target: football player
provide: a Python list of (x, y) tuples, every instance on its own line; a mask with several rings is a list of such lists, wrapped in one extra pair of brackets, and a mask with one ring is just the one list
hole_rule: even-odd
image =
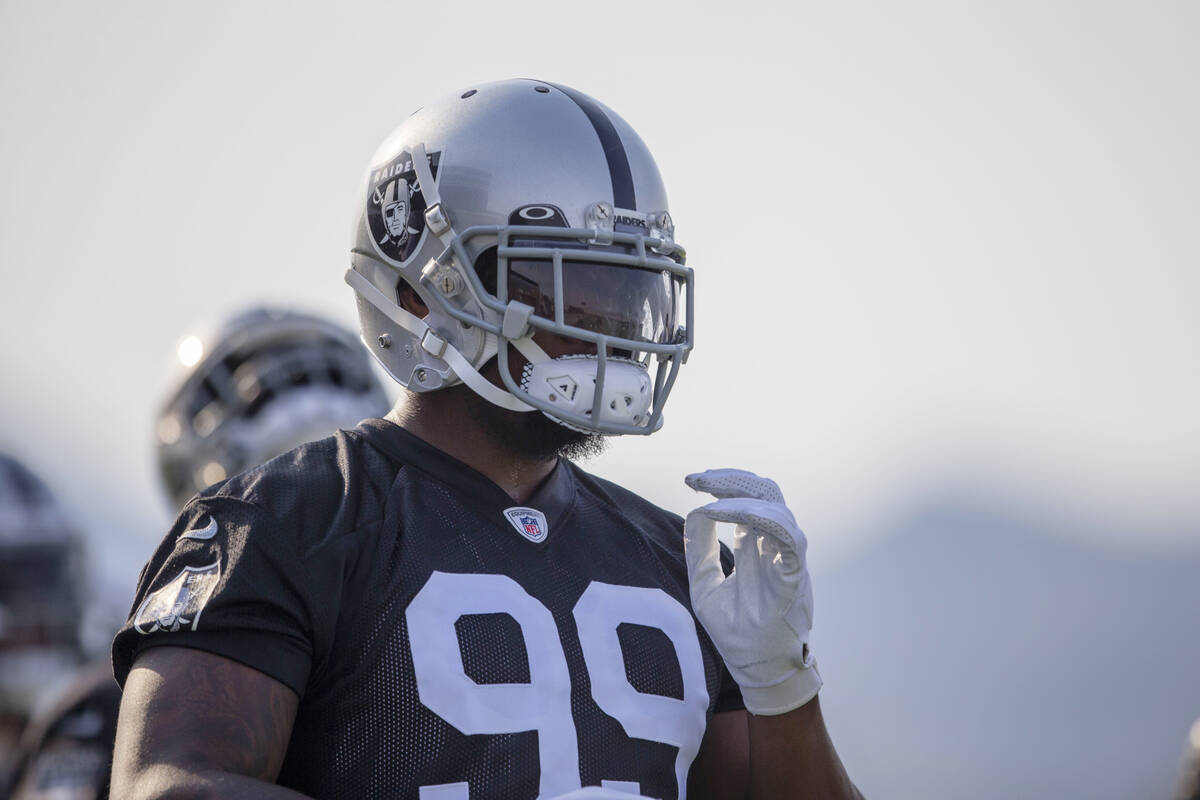
[[(825, 731), (816, 695), (822, 683), (807, 645), (812, 605), (803, 538), (775, 483), (743, 471), (717, 470), (689, 476), (688, 485), (719, 498), (682, 519), (578, 468), (570, 458), (594, 453), (606, 436), (651, 434), (662, 426), (664, 405), (693, 341), (691, 272), (675, 236), (662, 180), (648, 150), (627, 122), (592, 98), (565, 86), (530, 79), (475, 86), (417, 110), (385, 141), (368, 168), (346, 279), (356, 294), (364, 343), (405, 391), (391, 412), (204, 490), (189, 502), (143, 572), (133, 613), (113, 644), (115, 672), (125, 686), (114, 768), (114, 791), (123, 797), (185, 796), (458, 799), (560, 797), (856, 797)], [(718, 522), (735, 523), (737, 571), (715, 537)]]
[(21, 761), (18, 744), (29, 719), (50, 688), (65, 681), (82, 660), (83, 653), (79, 638), (79, 622), (83, 610), (80, 568), (83, 543), (46, 485), (17, 460), (0, 454), (0, 796), (7, 796), (6, 788), (13, 780)]
[(354, 334), (323, 318), (294, 310), (257, 306), (230, 315), (213, 329), (187, 336), (178, 345), (176, 374), (171, 377), (172, 388), (156, 420), (156, 448), (160, 476), (172, 509), (177, 512), (196, 492), (344, 426), (349, 428), (363, 419), (385, 413), (390, 404), (365, 352)]
[[(179, 346), (177, 371), (169, 377), (170, 390), (155, 422), (156, 450), (165, 494), (176, 513), (198, 489), (266, 461), (305, 441), (322, 438), (338, 428), (386, 413), (389, 403), (366, 353), (354, 334), (318, 316), (280, 309), (254, 307), (230, 316), (210, 331), (186, 337)], [(13, 779), (13, 800), (60, 798), (90, 800), (107, 795), (120, 692), (107, 659), (83, 668), (47, 708), (33, 718), (21, 736), (17, 775)], [(0, 586), (8, 586), (10, 571), (30, 572), (29, 562), (7, 557), (0, 565)], [(42, 590), (63, 602), (73, 597), (63, 580), (42, 583)], [(60, 624), (78, 620), (79, 614), (61, 612), (53, 616)], [(36, 671), (30, 680), (44, 686), (47, 675)]]

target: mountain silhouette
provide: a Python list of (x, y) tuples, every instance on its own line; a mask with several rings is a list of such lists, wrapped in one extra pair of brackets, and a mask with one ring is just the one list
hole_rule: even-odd
[[(825, 570), (813, 564), (816, 603), (814, 645), (826, 684), (821, 701), (834, 738), (851, 773), (868, 796), (894, 798), (1145, 798), (1168, 797), (1188, 729), (1200, 712), (1200, 546), (1173, 553), (1149, 553), (1135, 545), (1145, 530), (1097, 530), (1094, 524), (964, 491), (930, 497), (885, 521), (876, 543), (853, 559)], [(1129, 547), (1108, 544), (1124, 536)]]

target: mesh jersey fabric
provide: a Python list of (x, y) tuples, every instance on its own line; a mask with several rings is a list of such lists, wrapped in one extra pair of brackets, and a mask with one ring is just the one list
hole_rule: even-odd
[(681, 782), (709, 716), (742, 707), (740, 693), (706, 634), (691, 614), (680, 518), (563, 460), (526, 505), (545, 514), (548, 534), (539, 543), (525, 537), (504, 517), (512, 499), (485, 477), (385, 420), (367, 420), (352, 430), (303, 446), (204, 492), (189, 503), (142, 572), (131, 615), (113, 643), (114, 671), (122, 685), (139, 651), (157, 645), (195, 647), (250, 665), (292, 688), (301, 699), (279, 783), (319, 798), (530, 798), (615, 780), (658, 799), (682, 796)]

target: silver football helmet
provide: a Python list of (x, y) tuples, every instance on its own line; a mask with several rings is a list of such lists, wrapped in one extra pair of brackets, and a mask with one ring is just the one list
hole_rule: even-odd
[[(661, 428), (663, 406), (693, 343), (693, 275), (675, 238), (665, 188), (650, 152), (628, 123), (594, 99), (567, 87), (534, 80), (510, 80), (479, 85), (418, 110), (388, 137), (370, 164), (346, 280), (356, 291), (363, 341), (394, 379), (412, 391), (429, 392), (461, 382), (490, 402), (513, 411), (538, 411), (571, 428), (603, 434), (649, 434)], [(422, 319), (401, 306), (399, 293), (410, 286), (430, 312)], [(510, 370), (509, 344), (526, 360), (519, 381)], [(479, 373), (491, 358), (498, 358), (500, 387)]]
[(364, 418), (384, 415), (390, 404), (362, 346), (350, 331), (323, 319), (302, 313), (257, 307), (232, 316), (211, 332), (185, 337), (178, 347), (178, 373), (156, 423), (156, 442), (161, 477), (171, 501), (177, 509), (200, 489), (264, 462), (300, 444), (332, 434), (339, 427), (351, 427)]

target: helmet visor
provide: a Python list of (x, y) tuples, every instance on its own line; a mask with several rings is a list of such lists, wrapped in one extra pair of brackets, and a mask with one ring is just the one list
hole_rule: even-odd
[[(680, 340), (684, 285), (682, 279), (668, 271), (565, 258), (562, 262), (562, 321), (567, 325), (610, 337), (656, 344), (673, 344)], [(557, 319), (556, 291), (553, 262), (547, 259), (513, 259), (508, 262), (507, 298), (532, 306), (537, 316), (553, 321)]]

